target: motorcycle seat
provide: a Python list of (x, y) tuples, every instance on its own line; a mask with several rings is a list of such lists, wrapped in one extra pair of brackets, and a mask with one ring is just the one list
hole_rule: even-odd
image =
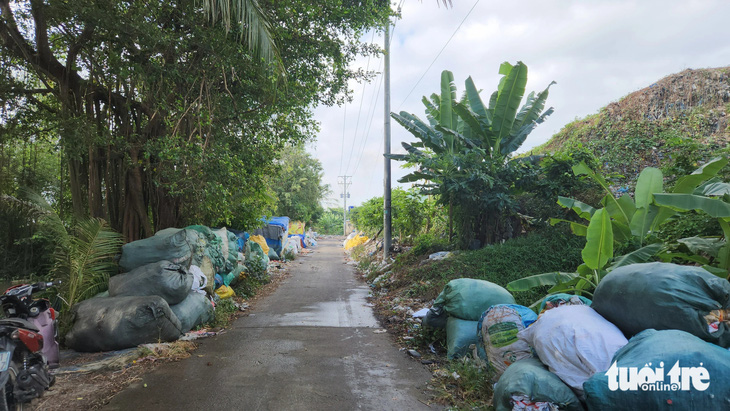
[(19, 318), (2, 318), (0, 321), (0, 326), (6, 325), (11, 326), (23, 328), (36, 332), (40, 329), (33, 323), (27, 320)]

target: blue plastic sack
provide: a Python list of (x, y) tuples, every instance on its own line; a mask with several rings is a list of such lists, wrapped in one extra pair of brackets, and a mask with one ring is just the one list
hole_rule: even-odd
[[(589, 410), (658, 410), (662, 409), (681, 410), (727, 410), (730, 406), (730, 351), (705, 341), (689, 333), (678, 330), (658, 330), (650, 329), (642, 332), (633, 337), (626, 346), (617, 351), (612, 360), (611, 368), (606, 372), (597, 373), (585, 382), (583, 386)], [(633, 370), (651, 379), (643, 380), (639, 377), (621, 378), (624, 367), (628, 368), (625, 375), (630, 376)], [(636, 388), (627, 384), (621, 387), (621, 379), (626, 383), (637, 381)], [(642, 391), (642, 383), (646, 389)]]
[(477, 321), (472, 321), (464, 320), (454, 317), (449, 317), (446, 324), (447, 340), (447, 355), (448, 359), (453, 359), (461, 357), (471, 353), (469, 346), (474, 343), (478, 348), (478, 354), (481, 359), (486, 359), (486, 354), (477, 334)]
[(496, 304), (485, 311), (478, 323), (478, 339), (484, 346), (490, 365), (494, 368), (497, 378), (512, 364), (522, 359), (532, 357), (534, 352), (526, 342), (518, 339), (518, 333), (525, 329), (537, 320), (537, 314), (527, 307), (514, 304)]

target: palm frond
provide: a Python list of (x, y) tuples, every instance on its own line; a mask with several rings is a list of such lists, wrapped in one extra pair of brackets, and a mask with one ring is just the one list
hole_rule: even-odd
[(275, 41), (271, 24), (269, 19), (257, 0), (202, 0), (204, 10), (209, 16), (213, 23), (221, 21), (226, 31), (230, 31), (232, 25), (239, 25), (241, 38), (256, 57), (260, 57), (267, 66), (274, 65), (276, 73), (284, 77), (285, 71), (279, 51)]
[(109, 277), (117, 268), (113, 258), (120, 250), (123, 241), (121, 235), (112, 230), (104, 220), (94, 218), (76, 223), (70, 242), (70, 246), (66, 253), (61, 252), (56, 254), (56, 264), (52, 272), (65, 282), (63, 296), (69, 308), (78, 302), (91, 297), (97, 293), (106, 289)]

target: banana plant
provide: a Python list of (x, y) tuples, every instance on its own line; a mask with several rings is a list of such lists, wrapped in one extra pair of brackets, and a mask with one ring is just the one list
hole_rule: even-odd
[[(560, 197), (558, 203), (564, 207), (572, 209), (578, 216), (588, 221), (588, 225), (565, 220), (551, 219), (551, 223), (568, 222), (574, 234), (586, 237), (586, 244), (582, 252), (583, 264), (573, 273), (544, 273), (513, 281), (506, 286), (510, 291), (524, 291), (541, 286), (551, 286), (547, 295), (559, 292), (572, 292), (589, 295), (607, 273), (621, 266), (649, 261), (653, 257), (657, 256), (667, 261), (677, 254), (667, 254), (669, 248), (664, 244), (656, 242), (645, 245), (660, 224), (675, 215), (677, 211), (696, 209), (712, 213), (720, 219), (726, 238), (730, 238), (730, 202), (706, 198), (701, 201), (692, 193), (703, 183), (710, 181), (699, 188), (702, 192), (724, 193), (730, 201), (730, 185), (723, 186), (711, 179), (728, 163), (727, 158), (719, 157), (696, 169), (692, 174), (680, 178), (670, 193), (662, 193), (663, 177), (660, 170), (650, 167), (643, 169), (636, 184), (633, 200), (628, 194), (617, 199), (613, 195), (606, 181), (583, 163), (575, 166), (573, 170), (576, 175), (588, 175), (598, 183), (607, 193), (602, 202), (603, 208), (597, 209), (574, 199)], [(614, 258), (614, 246), (632, 237), (640, 244), (640, 248), (628, 254)], [(730, 263), (730, 245), (718, 253), (726, 252), (723, 262)]]
[[(694, 191), (697, 187), (711, 179), (728, 163), (727, 158), (719, 157), (700, 167), (691, 174), (679, 179), (669, 194), (664, 194), (663, 183), (663, 176), (660, 170), (652, 167), (648, 167), (642, 170), (636, 184), (633, 199), (628, 193), (617, 199), (613, 194), (608, 184), (604, 178), (589, 168), (584, 162), (573, 167), (574, 174), (588, 176), (601, 186), (606, 193), (601, 203), (610, 215), (615, 243), (620, 244), (631, 240), (642, 246), (652, 242), (651, 234), (657, 231), (659, 225), (675, 215), (679, 209), (665, 206), (655, 201), (656, 195), (667, 196), (681, 196)], [(596, 209), (589, 205), (574, 199), (563, 197), (558, 197), (558, 204), (573, 211), (580, 217), (587, 220), (595, 213)], [(562, 222), (569, 223), (575, 235), (586, 236), (587, 225), (577, 222), (553, 218), (550, 223), (554, 225)]]
[[(718, 157), (677, 183), (682, 191), (663, 194), (655, 194), (654, 203), (667, 209), (680, 212), (684, 212), (692, 210), (702, 212), (716, 219), (723, 232), (723, 239), (695, 237), (685, 238), (677, 241), (690, 251), (693, 255), (677, 255), (694, 262), (703, 263), (703, 268), (721, 277), (728, 277), (730, 269), (730, 219), (730, 185), (715, 178), (705, 182), (704, 176), (714, 177), (720, 169), (728, 163), (728, 159), (724, 157)], [(704, 183), (698, 187), (697, 182)], [(701, 256), (708, 255), (710, 259)]]

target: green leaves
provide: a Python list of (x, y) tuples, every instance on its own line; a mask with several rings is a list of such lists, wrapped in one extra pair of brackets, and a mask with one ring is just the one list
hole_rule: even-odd
[(202, 0), (202, 6), (214, 24), (220, 18), (227, 33), (231, 30), (231, 24), (237, 24), (240, 35), (249, 49), (262, 58), (265, 65), (275, 66), (278, 75), (285, 75), (285, 69), (272, 30), (271, 22), (257, 0)]
[(582, 256), (585, 263), (591, 269), (596, 270), (605, 266), (609, 259), (613, 257), (613, 230), (610, 217), (604, 208), (595, 212), (591, 218), (587, 231), (586, 237), (587, 241), (586, 245), (582, 252)]
[(499, 147), (502, 139), (510, 135), (515, 119), (518, 108), (524, 94), (527, 81), (527, 68), (522, 62), (518, 62), (514, 67), (505, 62), (500, 68), (500, 74), (506, 74), (506, 77), (500, 82), (492, 127), (496, 137), (495, 148)]
[(712, 217), (719, 218), (726, 218), (730, 217), (730, 205), (722, 200), (691, 194), (681, 194), (669, 193), (667, 194), (655, 194), (654, 199), (656, 204), (662, 206), (679, 211), (686, 211), (693, 210), (705, 212)]
[(511, 282), (507, 284), (506, 288), (511, 291), (527, 291), (534, 288), (542, 286), (552, 286), (568, 282), (578, 277), (577, 273), (554, 272), (552, 273), (546, 273), (530, 276), (517, 280)]

